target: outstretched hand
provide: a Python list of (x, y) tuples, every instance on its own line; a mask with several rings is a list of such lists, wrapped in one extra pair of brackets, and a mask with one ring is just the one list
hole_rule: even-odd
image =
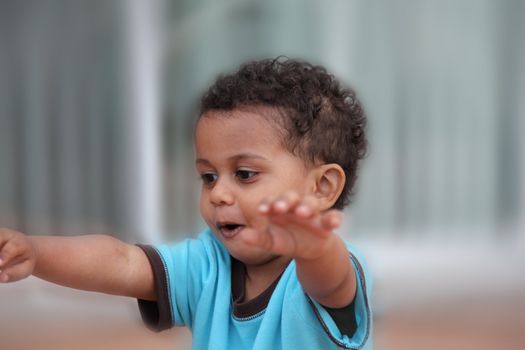
[(31, 275), (34, 269), (36, 260), (36, 256), (33, 245), (27, 236), (19, 232), (8, 229), (0, 228), (0, 283), (12, 282), (20, 280)]
[(331, 239), (335, 236), (332, 231), (340, 226), (342, 219), (341, 211), (335, 210), (321, 211), (316, 197), (312, 196), (301, 197), (297, 192), (288, 192), (278, 198), (261, 202), (258, 208), (259, 214), (268, 217), (268, 225), (258, 230), (250, 230), (243, 238), (248, 243), (266, 250), (271, 253), (278, 255), (284, 255), (296, 259), (315, 259), (323, 255), (329, 247)]

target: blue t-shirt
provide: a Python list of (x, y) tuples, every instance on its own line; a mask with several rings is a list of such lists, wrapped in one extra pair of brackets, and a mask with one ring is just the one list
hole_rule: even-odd
[(290, 350), (323, 349), (372, 349), (371, 331), (372, 321), (369, 299), (371, 280), (360, 258), (356, 258), (356, 251), (347, 244), (358, 282), (357, 292), (352, 307), (355, 328), (352, 334), (342, 334), (328, 310), (305, 294), (296, 275), (294, 260), (290, 263), (274, 286), (268, 289), (270, 293), (264, 305), (259, 305), (259, 312), (245, 315), (234, 312), (234, 301), (232, 295), (232, 260), (227, 250), (208, 228), (195, 239), (189, 239), (174, 245), (162, 245), (155, 247), (142, 246), (153, 267), (158, 298), (158, 302), (138, 301), (144, 321), (155, 329), (160, 330), (176, 326), (188, 326), (193, 335), (193, 349), (233, 350), (238, 349), (254, 349), (258, 350), (277, 349)]

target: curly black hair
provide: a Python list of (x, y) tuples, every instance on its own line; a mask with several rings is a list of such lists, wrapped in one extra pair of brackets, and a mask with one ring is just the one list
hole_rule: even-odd
[(359, 160), (365, 157), (367, 148), (367, 141), (365, 136), (366, 118), (364, 111), (353, 90), (343, 85), (323, 67), (310, 64), (304, 61), (279, 57), (274, 59), (267, 59), (245, 63), (235, 73), (220, 76), (201, 98), (199, 117), (211, 110), (219, 110), (226, 111), (246, 107), (270, 107), (279, 109), (280, 121), (285, 133), (284, 144), (290, 152), (308, 162), (315, 164), (337, 163), (343, 168), (346, 178), (343, 190), (332, 208), (341, 209), (348, 205), (357, 176)]

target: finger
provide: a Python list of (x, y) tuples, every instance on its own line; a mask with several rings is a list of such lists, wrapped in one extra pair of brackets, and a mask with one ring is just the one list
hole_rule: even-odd
[(271, 238), (272, 243), (271, 250), (272, 254), (281, 255), (292, 256), (297, 249), (297, 242), (293, 234), (291, 234), (274, 226), (270, 226), (268, 232)]
[[(2, 274), (2, 273), (6, 274), (6, 271), (8, 271), (13, 267), (20, 264), (24, 263), (27, 259), (29, 258), (21, 254), (16, 256), (9, 261), (10, 262), (5, 264), (1, 267), (0, 268), (0, 275)], [(2, 277), (0, 276), (0, 280), (1, 283), (2, 281)]]
[(270, 211), (271, 205), (270, 205), (272, 201), (270, 198), (264, 198), (259, 204), (257, 208), (258, 212), (261, 214), (265, 215), (269, 213)]
[(298, 193), (294, 191), (288, 191), (279, 197), (272, 203), (271, 207), (271, 211), (275, 214), (282, 214), (288, 212), (289, 210), (293, 210), (300, 201), (300, 197)]
[(13, 282), (18, 281), (29, 276), (32, 271), (32, 262), (28, 259), (21, 262), (10, 266), (2, 270), (0, 274), (0, 282), (2, 283)]
[(319, 206), (318, 199), (315, 197), (310, 195), (303, 198), (301, 202), (297, 205), (293, 213), (300, 218), (305, 219), (310, 218), (319, 213)]
[(293, 237), (282, 230), (277, 229), (279, 228), (269, 226), (262, 231), (256, 230), (252, 230), (246, 231), (242, 237), (245, 242), (269, 253), (277, 255), (290, 255), (295, 250), (297, 245), (294, 241)]
[(259, 230), (251, 229), (245, 231), (242, 236), (241, 236), (245, 243), (256, 246), (260, 248), (265, 250), (269, 250), (272, 248), (273, 244), (272, 238), (269, 234), (267, 230)]
[(316, 200), (309, 199), (305, 199), (300, 201), (295, 209), (289, 213), (277, 215), (268, 215), (269, 222), (272, 226), (284, 229), (295, 234), (301, 234), (301, 232), (308, 232), (320, 235), (324, 235), (325, 231), (321, 223), (321, 215), (319, 215), (319, 208)]
[(322, 215), (321, 220), (321, 224), (324, 230), (333, 230), (341, 226), (342, 220), (342, 213), (338, 210), (330, 210)]
[(9, 265), (14, 258), (21, 254), (19, 244), (16, 239), (12, 239), (5, 243), (3, 247), (1, 248), (0, 253), (0, 267), (4, 267)]
[(6, 229), (4, 229), (0, 228), (0, 251), (4, 245), (14, 236), (13, 231)]

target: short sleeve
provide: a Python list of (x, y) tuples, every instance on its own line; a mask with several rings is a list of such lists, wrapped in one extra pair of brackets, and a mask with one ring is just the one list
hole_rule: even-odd
[(320, 304), (311, 298), (308, 298), (321, 325), (324, 330), (333, 342), (340, 347), (346, 349), (369, 349), (371, 342), (370, 338), (372, 325), (372, 315), (369, 301), (371, 289), (371, 279), (361, 257), (357, 258), (354, 248), (348, 253), (356, 274), (357, 286), (356, 295), (353, 302), (353, 307), (347, 309), (353, 311), (355, 315), (349, 315), (349, 318), (353, 318), (355, 322), (355, 331), (350, 334), (344, 334), (337, 325), (335, 321), (328, 310)]
[(196, 305), (210, 270), (210, 260), (207, 254), (205, 245), (200, 239), (189, 239), (174, 245), (147, 246), (138, 245), (146, 254), (151, 265), (154, 277), (157, 301), (138, 300), (139, 308), (144, 323), (152, 330), (161, 331), (176, 326), (187, 326), (191, 328), (193, 323)]

